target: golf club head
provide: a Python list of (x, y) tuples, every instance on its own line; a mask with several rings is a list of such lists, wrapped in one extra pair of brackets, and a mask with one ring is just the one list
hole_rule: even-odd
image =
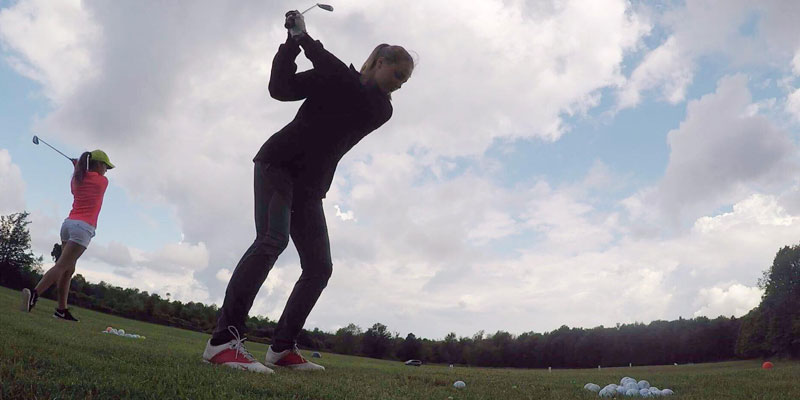
[(327, 11), (331, 12), (333, 11), (333, 7), (331, 5), (318, 3), (300, 13), (303, 14), (304, 14), (309, 11), (317, 7), (318, 7)]
[(34, 135), (33, 138), (33, 143), (37, 145), (39, 144), (39, 140), (38, 136)]

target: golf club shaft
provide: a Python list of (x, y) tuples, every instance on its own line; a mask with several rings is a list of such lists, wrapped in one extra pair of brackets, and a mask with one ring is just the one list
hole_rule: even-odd
[(309, 11), (314, 8), (318, 6), (315, 3), (315, 5), (307, 9), (300, 13), (301, 14), (303, 14), (307, 12), (308, 11)]
[(71, 158), (60, 151), (52, 146), (48, 143), (40, 138), (37, 137), (38, 141), (39, 141), (45, 144), (52, 149), (65, 157), (69, 160), (71, 161), (72, 160)]

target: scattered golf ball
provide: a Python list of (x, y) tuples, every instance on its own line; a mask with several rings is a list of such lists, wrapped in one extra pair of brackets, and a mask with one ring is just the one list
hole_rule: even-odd
[(639, 392), (637, 390), (633, 389), (628, 389), (625, 394), (626, 397), (634, 397), (638, 396)]
[(613, 397), (616, 392), (615, 390), (611, 390), (607, 388), (603, 388), (603, 389), (599, 391), (599, 397), (607, 398), (608, 397)]
[(651, 384), (647, 381), (645, 380), (641, 380), (637, 383), (640, 390), (641, 389), (649, 389), (650, 385)]
[(458, 389), (462, 389), (466, 387), (466, 384), (462, 381), (456, 381), (453, 385), (454, 387)]

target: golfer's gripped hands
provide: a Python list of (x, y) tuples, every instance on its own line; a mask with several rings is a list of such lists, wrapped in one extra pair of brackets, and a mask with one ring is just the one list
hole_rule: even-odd
[(297, 10), (293, 10), (286, 13), (286, 18), (284, 26), (287, 28), (292, 38), (298, 39), (306, 33), (306, 29), (303, 15)]

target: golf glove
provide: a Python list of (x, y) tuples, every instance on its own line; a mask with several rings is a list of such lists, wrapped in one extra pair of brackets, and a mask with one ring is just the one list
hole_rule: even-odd
[(303, 15), (296, 10), (286, 12), (286, 20), (284, 26), (288, 29), (289, 33), (292, 38), (297, 38), (302, 37), (302, 35), (306, 34), (306, 29)]

